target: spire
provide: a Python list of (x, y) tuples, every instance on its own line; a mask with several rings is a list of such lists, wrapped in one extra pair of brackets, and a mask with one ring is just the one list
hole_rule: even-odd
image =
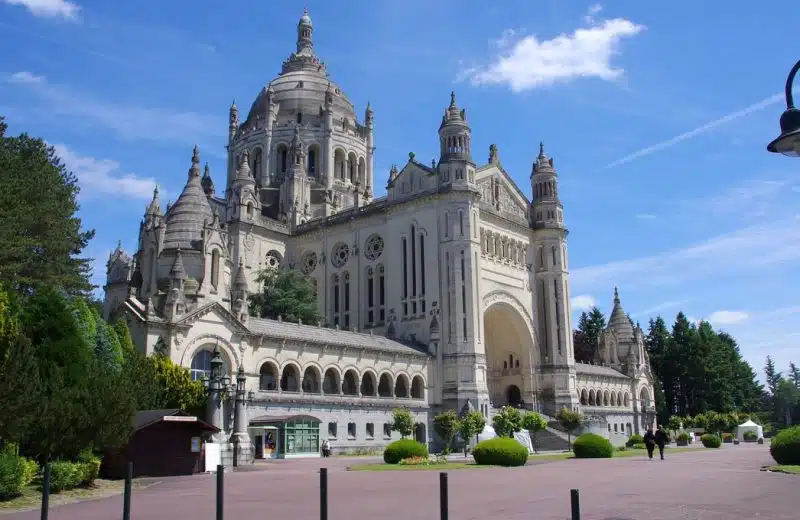
[(205, 165), (204, 172), (201, 182), (202, 188), (206, 195), (210, 197), (214, 194), (214, 184), (210, 174), (210, 168), (207, 162)]
[(237, 180), (250, 180), (252, 176), (251, 171), (249, 164), (249, 150), (245, 149), (242, 156), (240, 160), (239, 166), (237, 170)]
[(159, 190), (158, 185), (156, 185), (153, 192), (153, 197), (146, 210), (146, 215), (150, 216), (155, 215), (159, 215), (160, 213), (159, 194)]
[(614, 289), (614, 305), (620, 305), (620, 300), (617, 286), (615, 286)]
[(614, 330), (620, 342), (632, 341), (634, 337), (633, 326), (627, 315), (623, 309), (621, 303), (619, 296), (618, 288), (614, 287), (614, 303), (612, 311), (608, 321), (608, 327)]
[(304, 8), (304, 11), (298, 23), (297, 34), (297, 54), (313, 54), (313, 43), (312, 39), (313, 27), (312, 21), (307, 8)]
[(184, 266), (182, 260), (181, 250), (182, 249), (178, 248), (172, 267), (170, 271), (170, 277), (177, 280), (183, 280), (186, 275)]
[(450, 103), (449, 108), (456, 108), (456, 96), (454, 91), (451, 91), (450, 98)]
[(247, 290), (247, 280), (245, 272), (245, 268), (243, 263), (243, 259), (240, 258), (238, 267), (236, 275), (234, 282), (235, 287), (240, 290)]
[(195, 145), (192, 158), (192, 165), (190, 169), (187, 182), (176, 202), (167, 208), (166, 231), (164, 237), (164, 249), (201, 249), (202, 245), (205, 222), (213, 220), (214, 215), (202, 186), (199, 162), (199, 150)]
[(192, 164), (191, 168), (189, 170), (189, 177), (190, 179), (194, 177), (200, 177), (200, 171), (199, 162), (200, 164), (199, 150), (198, 146), (195, 144), (193, 149)]

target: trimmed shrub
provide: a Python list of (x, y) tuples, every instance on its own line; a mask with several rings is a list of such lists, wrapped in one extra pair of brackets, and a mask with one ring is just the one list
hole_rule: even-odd
[(577, 438), (573, 445), (573, 451), (576, 458), (611, 458), (613, 455), (613, 448), (609, 440), (599, 435), (591, 433), (584, 433)]
[[(732, 443), (733, 441), (733, 435), (730, 433), (723, 433), (722, 435), (722, 439), (723, 443)], [(745, 438), (747, 441), (747, 434), (753, 432), (746, 432), (745, 434)]]
[[(763, 445), (764, 443), (764, 438), (758, 438), (757, 443)], [(737, 442), (738, 444), (738, 441)]]
[(32, 482), (38, 471), (38, 465), (36, 462), (17, 455), (9, 451), (0, 453), (0, 500), (6, 500), (21, 495), (25, 487)]
[(676, 444), (679, 446), (688, 446), (688, 445), (690, 438), (690, 434), (684, 431), (681, 431), (676, 437)]
[(428, 458), (428, 449), (426, 445), (411, 439), (402, 439), (391, 443), (385, 449), (383, 454), (384, 462), (388, 464), (397, 464), (402, 460), (415, 457)]
[(743, 435), (743, 439), (747, 442), (755, 442), (758, 438), (756, 433), (752, 431), (745, 431)]
[(701, 436), (701, 441), (704, 447), (709, 448), (720, 448), (722, 443), (722, 439), (718, 436), (713, 434), (705, 434)]
[(800, 425), (795, 427), (787, 428), (779, 432), (772, 438), (770, 448), (770, 453), (775, 461), (781, 465), (800, 465)]
[(513, 438), (508, 438), (498, 437), (480, 442), (475, 446), (472, 452), (475, 463), (481, 465), (520, 466), (525, 465), (529, 456), (528, 449)]
[(637, 443), (632, 445), (631, 448), (634, 449), (646, 449), (646, 444), (642, 442), (643, 443)]
[(644, 441), (642, 436), (637, 434), (634, 434), (630, 436), (625, 445), (628, 447), (633, 447), (638, 444), (644, 444)]

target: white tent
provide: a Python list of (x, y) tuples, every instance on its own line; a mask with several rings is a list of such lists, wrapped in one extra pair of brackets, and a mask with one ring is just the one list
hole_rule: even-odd
[(740, 442), (744, 442), (744, 436), (745, 432), (751, 432), (755, 433), (757, 439), (763, 438), (763, 430), (762, 426), (757, 424), (751, 420), (748, 419), (745, 423), (742, 424), (737, 427), (737, 438)]

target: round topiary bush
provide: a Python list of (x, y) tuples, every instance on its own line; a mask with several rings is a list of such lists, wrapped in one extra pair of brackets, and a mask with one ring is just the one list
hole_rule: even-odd
[(779, 431), (772, 439), (770, 447), (770, 452), (774, 460), (781, 465), (800, 465), (800, 426), (796, 426)]
[(757, 435), (755, 432), (751, 431), (745, 431), (743, 435), (743, 439), (747, 442), (753, 442), (757, 441)]
[(476, 464), (483, 465), (516, 466), (521, 466), (526, 464), (529, 455), (528, 449), (513, 438), (503, 437), (499, 437), (479, 442), (474, 448), (472, 452)]
[(717, 448), (721, 447), (722, 440), (719, 436), (712, 434), (703, 434), (700, 439), (704, 447), (709, 448)]
[(426, 445), (411, 439), (401, 439), (390, 444), (385, 448), (383, 456), (385, 463), (390, 464), (398, 464), (401, 460), (413, 457), (428, 458), (428, 449)]
[(644, 444), (644, 441), (642, 436), (638, 434), (632, 434), (626, 442), (626, 446), (630, 448), (631, 448), (638, 444)]
[(599, 435), (591, 433), (584, 433), (577, 438), (573, 444), (573, 451), (576, 458), (611, 458), (613, 455), (613, 448), (609, 440)]

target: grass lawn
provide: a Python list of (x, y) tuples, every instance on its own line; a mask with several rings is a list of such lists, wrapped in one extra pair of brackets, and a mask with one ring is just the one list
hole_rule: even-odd
[[(77, 488), (50, 495), (49, 502), (50, 507), (76, 502), (106, 497), (122, 493), (124, 485), (124, 481), (96, 479), (92, 487), (82, 488)], [(35, 509), (41, 508), (42, 494), (38, 484), (32, 484), (25, 488), (21, 496), (5, 501), (0, 501), (0, 513), (8, 511)], [(132, 486), (133, 490), (147, 486), (134, 480)]]
[(766, 466), (762, 468), (762, 471), (766, 471), (782, 473), (791, 474), (800, 474), (800, 465), (775, 465), (773, 466)]
[[(476, 465), (471, 458), (465, 458), (463, 462), (454, 461), (443, 464), (421, 465), (415, 466), (384, 464), (386, 463), (359, 464), (347, 467), (351, 471), (444, 471), (456, 469), (479, 468), (494, 467), (492, 466), (482, 466)], [(562, 453), (551, 453), (539, 455), (531, 455), (528, 460), (535, 461), (553, 461), (573, 459), (575, 455), (571, 452), (566, 452)], [(615, 451), (612, 458), (619, 458), (634, 457), (638, 456), (645, 457), (647, 453), (645, 449), (633, 449), (624, 451)], [(664, 455), (668, 456), (673, 453), (678, 453), (690, 451), (698, 451), (698, 448), (667, 448)], [(654, 456), (658, 456), (657, 451)]]

